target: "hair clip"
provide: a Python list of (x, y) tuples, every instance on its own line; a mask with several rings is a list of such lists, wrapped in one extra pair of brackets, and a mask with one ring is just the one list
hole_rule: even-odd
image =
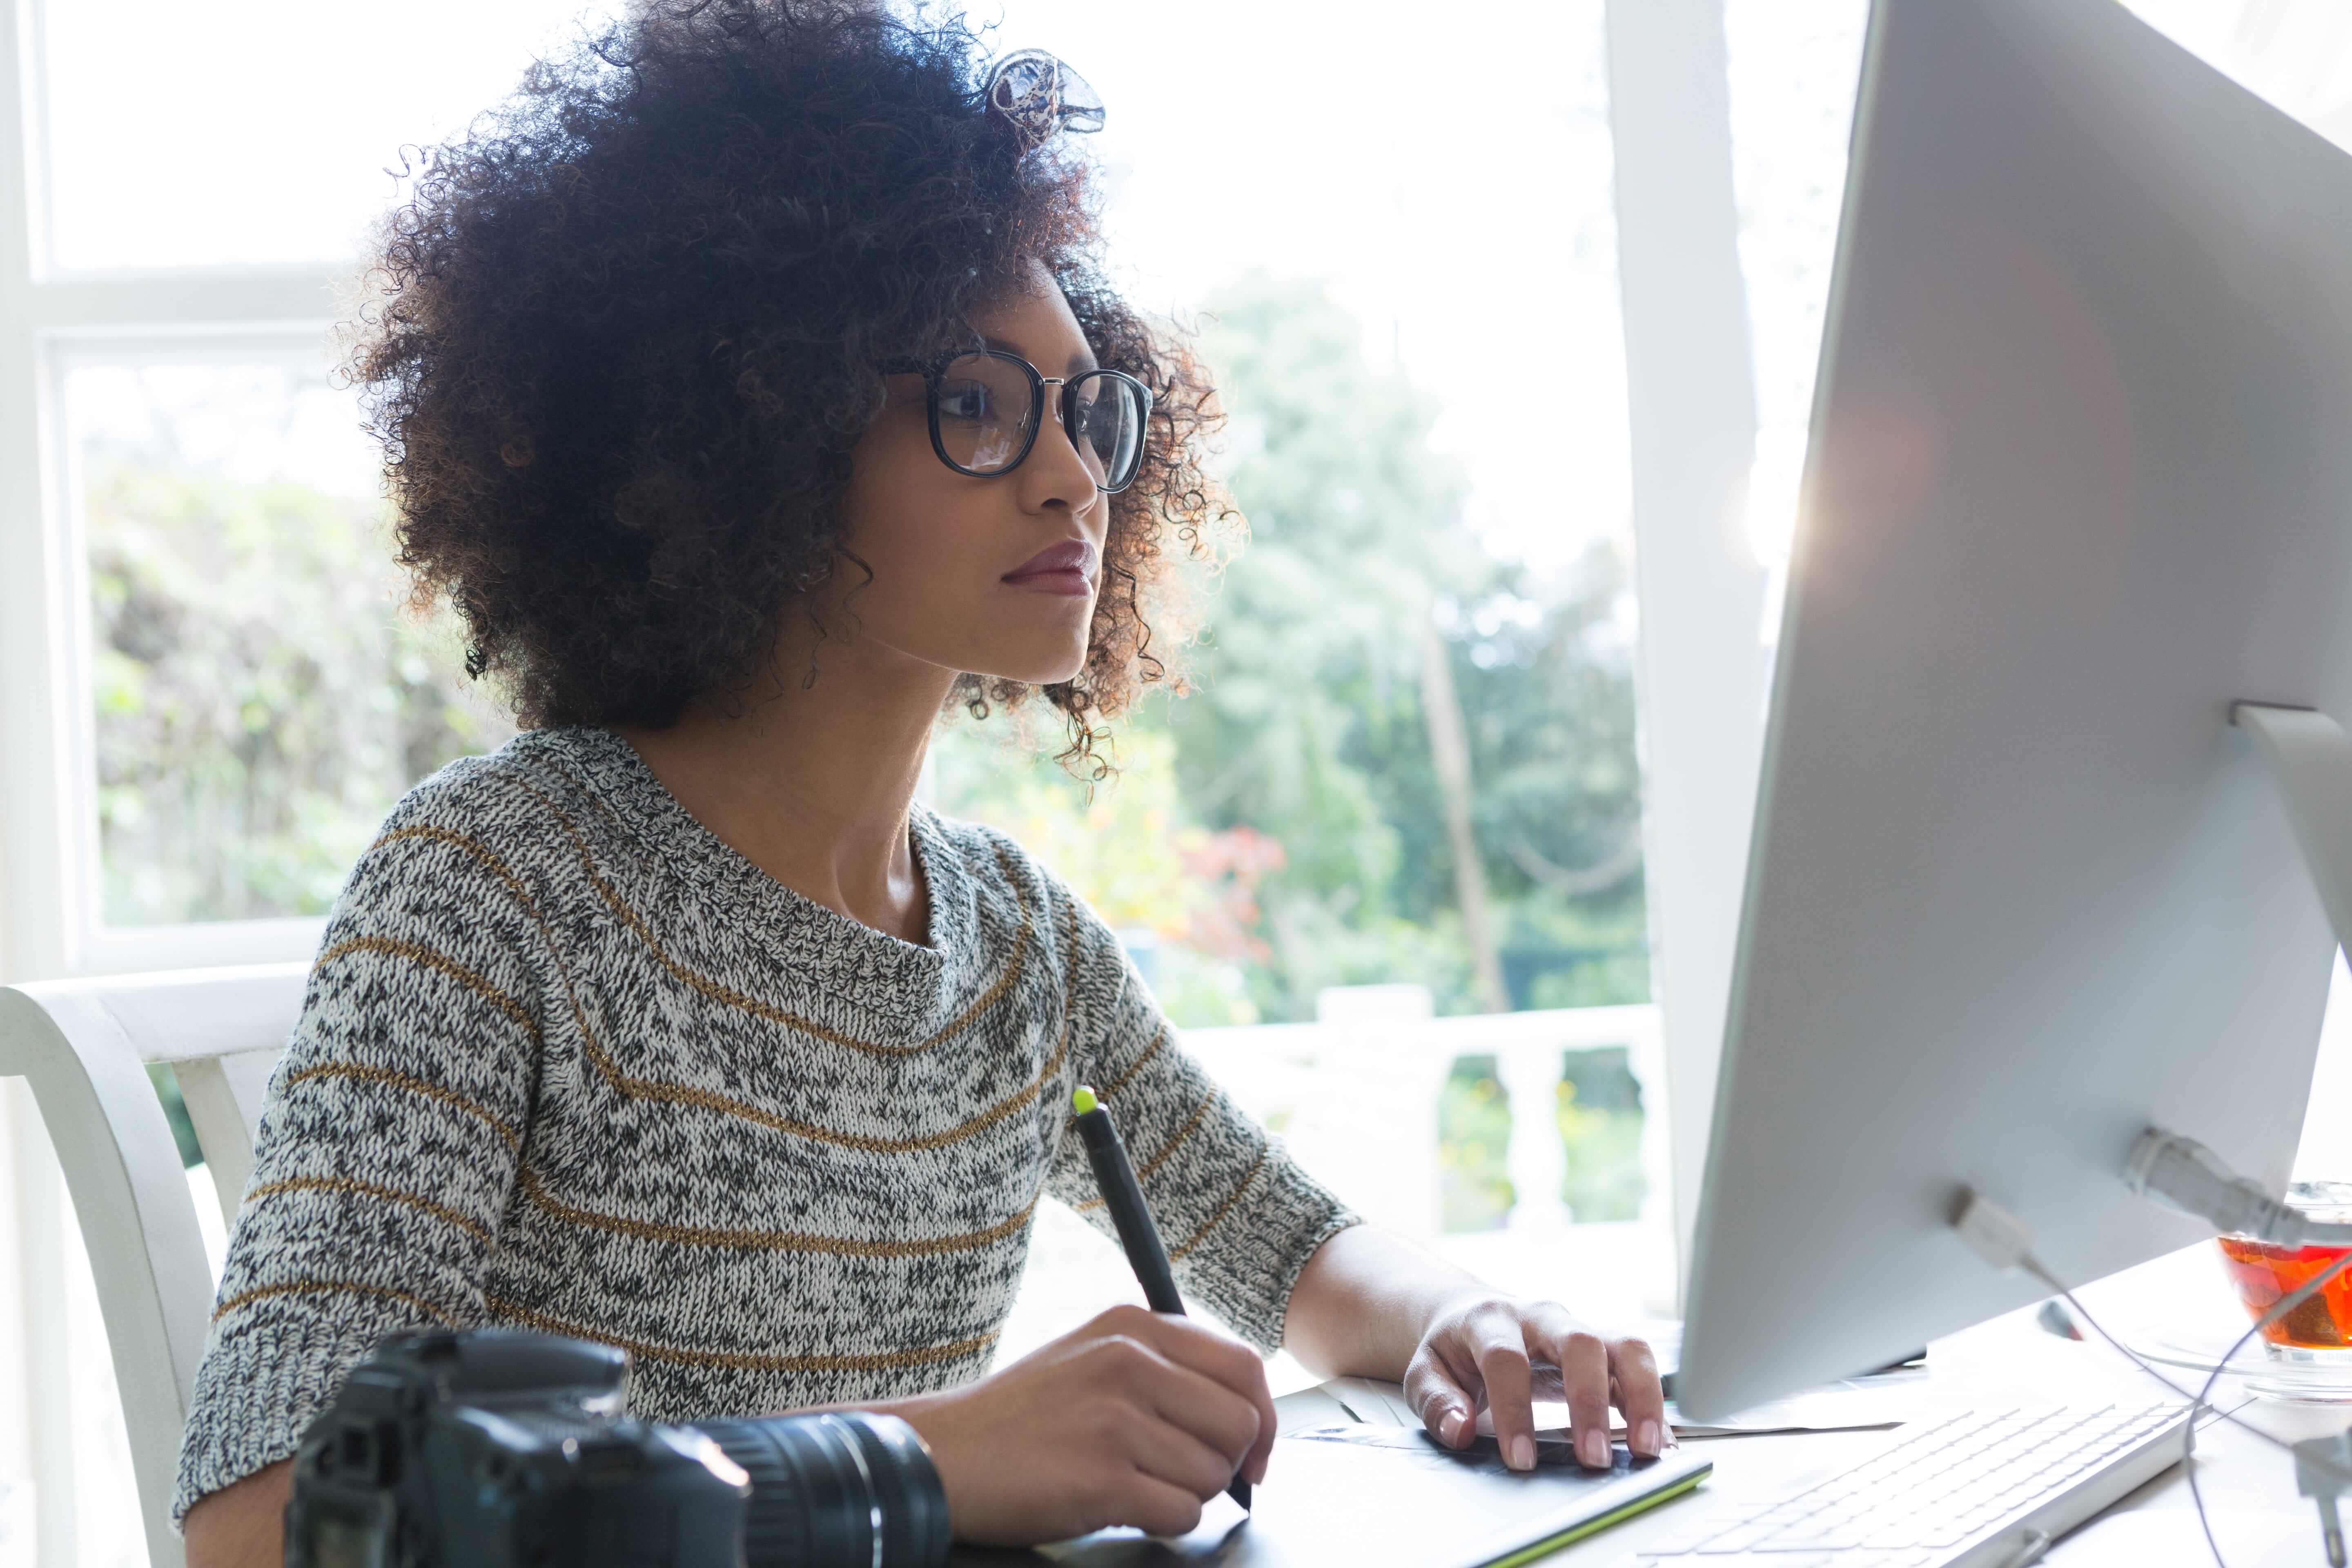
[(1004, 116), (1021, 136), (1026, 149), (1034, 149), (1061, 130), (1088, 133), (1102, 129), (1107, 112), (1098, 94), (1083, 78), (1052, 54), (1040, 49), (1022, 49), (1002, 57), (989, 68), (985, 95), (989, 106)]

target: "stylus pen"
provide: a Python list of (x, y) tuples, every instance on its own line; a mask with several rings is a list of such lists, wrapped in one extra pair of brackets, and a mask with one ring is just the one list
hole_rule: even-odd
[[(1077, 1124), (1105, 1203), (1128, 1258), (1152, 1311), (1185, 1316), (1166, 1253), (1123, 1142), (1108, 1109), (1100, 1105), (1091, 1089), (1081, 1084), (1072, 1096)], [(1226, 1491), (1245, 1510), (1251, 1506), (1251, 1484), (1236, 1474)]]

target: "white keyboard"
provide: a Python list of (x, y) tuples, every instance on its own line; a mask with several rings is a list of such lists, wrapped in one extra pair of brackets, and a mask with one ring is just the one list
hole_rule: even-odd
[(2023, 1568), (2059, 1537), (2180, 1460), (2186, 1450), (2188, 1406), (2169, 1404), (2075, 1407), (2041, 1406), (1970, 1412), (1904, 1429), (1890, 1447), (1852, 1468), (1678, 1550), (1642, 1552), (1643, 1563), (1665, 1568)]

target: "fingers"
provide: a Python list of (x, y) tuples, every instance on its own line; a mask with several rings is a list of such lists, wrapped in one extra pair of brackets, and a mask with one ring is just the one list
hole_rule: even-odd
[(1107, 1417), (1102, 1439), (1143, 1475), (1181, 1489), (1195, 1503), (1213, 1498), (1228, 1487), (1234, 1467), (1231, 1456), (1153, 1412), (1119, 1403)]
[(1420, 1415), (1427, 1430), (1447, 1447), (1457, 1449), (1469, 1446), (1475, 1435), (1476, 1393), (1455, 1379), (1428, 1341), (1423, 1342), (1409, 1365), (1403, 1385), (1409, 1405)]
[(1610, 1420), (1610, 1363), (1608, 1347), (1599, 1336), (1577, 1323), (1562, 1310), (1553, 1308), (1530, 1316), (1528, 1337), (1532, 1349), (1559, 1366), (1564, 1396), (1569, 1406), (1570, 1436), (1579, 1461), (1591, 1468), (1607, 1468), (1612, 1463)]
[(1133, 1477), (1127, 1497), (1112, 1510), (1116, 1517), (1110, 1522), (1135, 1526), (1154, 1536), (1174, 1537), (1188, 1534), (1200, 1523), (1202, 1500), (1188, 1490), (1146, 1474)]
[(1629, 1447), (1637, 1455), (1653, 1458), (1664, 1449), (1667, 1437), (1663, 1390), (1654, 1354), (1645, 1342), (1635, 1338), (1607, 1340), (1591, 1331), (1554, 1303), (1543, 1303), (1529, 1314), (1529, 1346), (1536, 1354), (1558, 1366), (1562, 1398), (1570, 1406), (1571, 1439), (1580, 1462), (1595, 1468), (1612, 1464), (1609, 1412), (1612, 1404), (1625, 1416)]
[(1263, 1481), (1278, 1425), (1263, 1361), (1253, 1349), (1207, 1325), (1189, 1319), (1150, 1312), (1139, 1308), (1120, 1308), (1105, 1314), (1106, 1325), (1150, 1345), (1170, 1363), (1191, 1372), (1240, 1398), (1252, 1409), (1254, 1424), (1237, 1448), (1228, 1449), (1234, 1461), (1226, 1479), (1236, 1472), (1254, 1483)]
[(1475, 1318), (1471, 1330), (1476, 1366), (1501, 1455), (1508, 1468), (1522, 1470), (1533, 1469), (1536, 1461), (1532, 1403), (1532, 1376), (1526, 1334), (1515, 1312), (1499, 1310)]
[(1487, 1300), (1447, 1316), (1425, 1336), (1406, 1373), (1407, 1397), (1432, 1433), (1450, 1447), (1466, 1447), (1475, 1434), (1475, 1411), (1482, 1403), (1490, 1410), (1498, 1447), (1505, 1463), (1514, 1469), (1532, 1469), (1536, 1461), (1532, 1404), (1534, 1376), (1518, 1305), (1500, 1300)]
[(1592, 1331), (1557, 1304), (1491, 1298), (1460, 1306), (1430, 1331), (1406, 1369), (1406, 1395), (1430, 1431), (1449, 1447), (1466, 1448), (1475, 1436), (1480, 1404), (1488, 1408), (1501, 1457), (1513, 1469), (1531, 1468), (1536, 1462), (1532, 1398), (1558, 1398), (1569, 1406), (1570, 1441), (1580, 1464), (1601, 1469), (1613, 1464), (1610, 1420), (1611, 1405), (1625, 1413), (1633, 1451), (1644, 1457), (1657, 1456), (1670, 1439), (1655, 1360), (1645, 1342), (1636, 1339), (1610, 1341)]
[(1119, 1330), (1091, 1347), (1104, 1385), (1146, 1415), (1165, 1424), (1218, 1456), (1219, 1469), (1198, 1494), (1205, 1498), (1224, 1488), (1238, 1469), (1254, 1480), (1262, 1479), (1276, 1424), (1262, 1363), (1249, 1348), (1186, 1320), (1120, 1308), (1100, 1320), (1104, 1328)]
[(1652, 1350), (1643, 1340), (1631, 1338), (1616, 1341), (1610, 1348), (1610, 1362), (1615, 1393), (1613, 1401), (1626, 1418), (1631, 1450), (1643, 1457), (1654, 1457), (1663, 1451), (1667, 1432), (1662, 1382)]

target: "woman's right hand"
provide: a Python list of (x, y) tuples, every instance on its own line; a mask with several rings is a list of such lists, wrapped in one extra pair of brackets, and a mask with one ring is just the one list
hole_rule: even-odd
[(1197, 1321), (1122, 1305), (967, 1387), (882, 1404), (911, 1424), (928, 1443), (943, 1482), (955, 1536), (980, 1544), (1026, 1544), (1064, 1539), (1113, 1525), (1132, 1525), (1159, 1535), (1184, 1534), (1198, 1523), (1203, 1502), (1225, 1489), (1234, 1475), (1262, 1480), (1276, 1427), (1262, 1360), (1249, 1347)]

